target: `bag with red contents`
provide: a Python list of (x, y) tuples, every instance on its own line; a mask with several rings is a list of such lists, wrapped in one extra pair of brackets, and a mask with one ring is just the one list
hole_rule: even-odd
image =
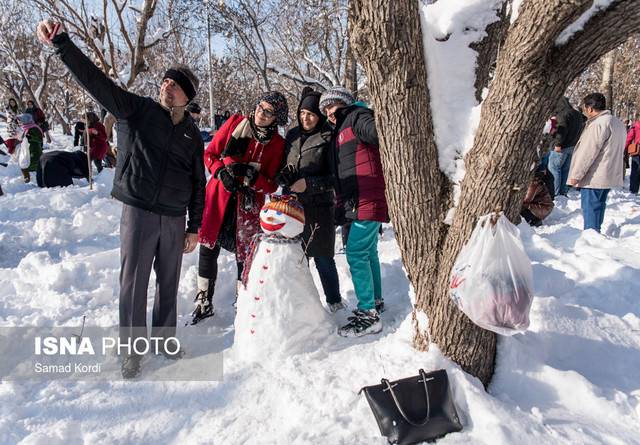
[(495, 215), (486, 215), (480, 218), (469, 240), (458, 255), (451, 274), (450, 285), (450, 296), (461, 310), (478, 326), (502, 335), (511, 335), (525, 331), (529, 325), (529, 312), (533, 297), (533, 283), (531, 263), (520, 240), (518, 229), (501, 213), (496, 222)]

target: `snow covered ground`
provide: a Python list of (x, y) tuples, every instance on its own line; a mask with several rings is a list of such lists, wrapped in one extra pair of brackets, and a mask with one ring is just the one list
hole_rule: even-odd
[[(235, 267), (230, 255), (223, 255), (215, 299), (218, 315), (193, 328), (219, 338), (226, 355), (223, 382), (80, 382), (0, 382), (0, 444), (167, 443), (184, 444), (384, 444), (365, 399), (357, 394), (361, 386), (378, 383), (381, 377), (394, 379), (416, 374), (419, 368), (448, 370), (464, 430), (440, 440), (444, 444), (640, 444), (640, 204), (625, 191), (616, 189), (611, 195), (603, 235), (581, 232), (582, 220), (576, 193), (561, 201), (543, 227), (535, 230), (521, 224), (523, 241), (534, 264), (536, 298), (533, 305), (531, 330), (524, 335), (500, 339), (496, 375), (487, 394), (479, 383), (433, 348), (423, 354), (411, 349), (411, 293), (391, 227), (387, 227), (380, 245), (384, 293), (388, 309), (382, 316), (385, 326), (383, 334), (359, 339), (330, 338), (314, 353), (248, 367), (227, 354), (233, 342)], [(117, 325), (119, 256), (118, 247), (119, 203), (108, 196), (114, 172), (105, 170), (97, 177), (95, 191), (89, 191), (85, 180), (65, 189), (39, 189), (33, 184), (23, 184), (16, 165), (0, 169), (0, 182), (7, 196), (0, 197), (0, 326), (80, 325), (85, 314), (88, 324), (104, 326)], [(179, 293), (180, 327), (189, 317), (195, 292), (197, 253), (185, 256)], [(356, 304), (344, 256), (337, 255), (342, 290), (352, 307)], [(70, 141), (56, 134), (56, 144), (63, 147)], [(344, 321), (346, 313), (336, 316), (336, 325)]]

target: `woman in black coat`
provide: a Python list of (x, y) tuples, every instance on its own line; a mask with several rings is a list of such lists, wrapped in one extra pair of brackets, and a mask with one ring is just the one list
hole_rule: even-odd
[(320, 92), (310, 91), (302, 97), (297, 113), (299, 125), (288, 132), (286, 138), (285, 165), (277, 178), (278, 183), (283, 187), (285, 193), (297, 194), (299, 200), (304, 207), (305, 223), (303, 238), (306, 256), (313, 257), (320, 277), (327, 303), (332, 313), (345, 307), (341, 298), (337, 271), (334, 258), (335, 238), (334, 218), (335, 214), (335, 202), (334, 179), (331, 166), (330, 142), (332, 131), (319, 109)]

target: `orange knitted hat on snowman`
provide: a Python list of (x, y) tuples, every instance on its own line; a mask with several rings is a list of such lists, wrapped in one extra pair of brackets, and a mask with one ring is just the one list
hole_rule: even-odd
[(275, 195), (270, 197), (270, 202), (266, 203), (262, 208), (264, 210), (273, 210), (282, 213), (295, 219), (304, 224), (305, 220), (303, 207), (293, 195), (285, 195), (277, 196)]

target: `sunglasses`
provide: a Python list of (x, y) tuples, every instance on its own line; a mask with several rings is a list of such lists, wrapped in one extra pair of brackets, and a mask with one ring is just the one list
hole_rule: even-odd
[(264, 108), (261, 104), (257, 104), (257, 105), (256, 109), (267, 118), (272, 118), (276, 116), (275, 111), (267, 109)]

